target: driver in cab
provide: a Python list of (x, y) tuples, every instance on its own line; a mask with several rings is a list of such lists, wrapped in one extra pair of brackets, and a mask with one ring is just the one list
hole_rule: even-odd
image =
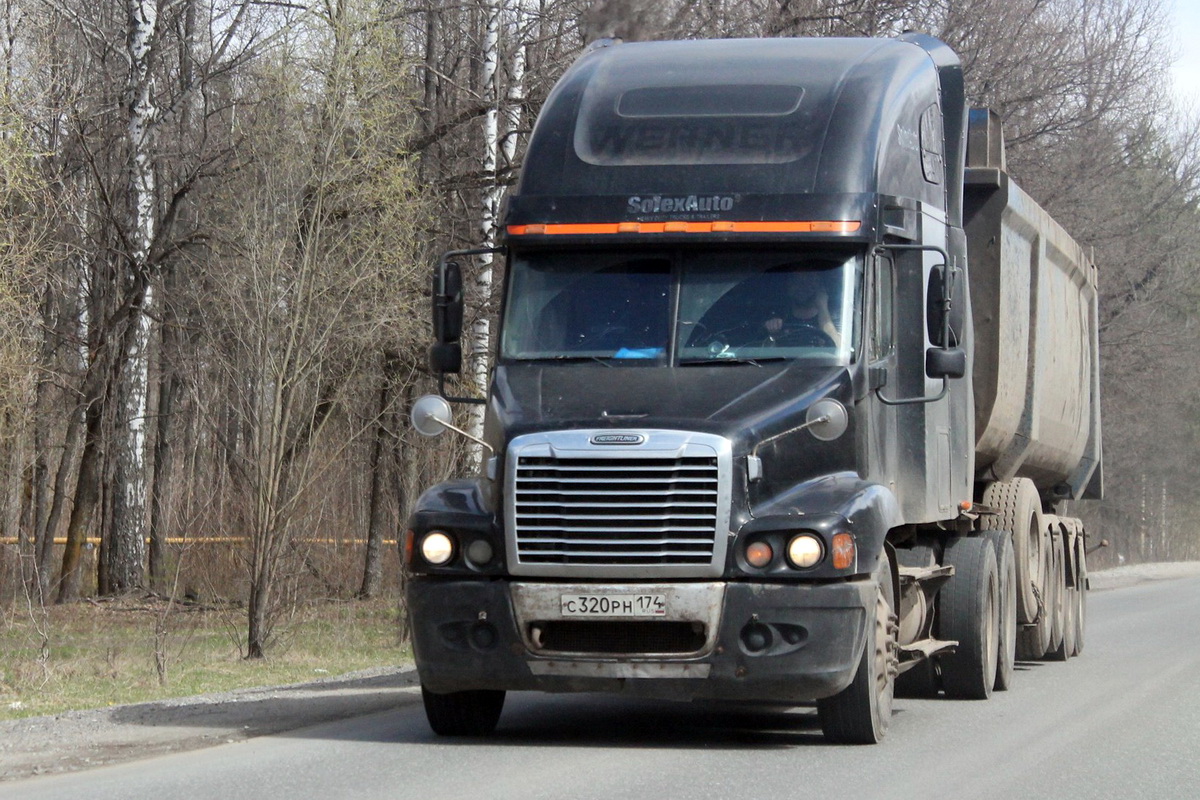
[(827, 336), (835, 347), (840, 348), (842, 343), (841, 335), (831, 316), (828, 303), (828, 294), (822, 285), (822, 277), (809, 271), (796, 271), (788, 274), (785, 285), (787, 309), (774, 314), (764, 322), (763, 326), (772, 340), (782, 333), (786, 336), (788, 330), (805, 328), (819, 331)]

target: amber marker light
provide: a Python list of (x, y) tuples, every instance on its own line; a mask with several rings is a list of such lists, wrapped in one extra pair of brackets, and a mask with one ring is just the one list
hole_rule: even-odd
[(404, 535), (402, 551), (404, 566), (412, 566), (414, 550), (415, 538), (415, 532), (410, 529), (405, 531)]
[(747, 563), (756, 568), (763, 568), (770, 564), (773, 558), (773, 551), (770, 545), (765, 542), (753, 542), (747, 546), (745, 553)]
[(843, 532), (834, 535), (832, 539), (832, 564), (835, 569), (842, 570), (851, 568), (856, 560), (856, 545), (852, 534)]

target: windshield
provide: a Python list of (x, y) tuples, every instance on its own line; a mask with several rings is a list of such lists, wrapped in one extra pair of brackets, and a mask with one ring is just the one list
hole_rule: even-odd
[(800, 358), (823, 364), (847, 364), (853, 360), (858, 336), (857, 288), (860, 282), (861, 258), (845, 251), (688, 250), (649, 252), (537, 252), (515, 256), (510, 265), (510, 284), (501, 350), (502, 358), (516, 360), (597, 360), (614, 363), (739, 363)]

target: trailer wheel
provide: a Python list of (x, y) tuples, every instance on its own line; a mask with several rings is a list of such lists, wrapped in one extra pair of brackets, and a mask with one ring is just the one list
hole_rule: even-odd
[(1081, 532), (1076, 538), (1074, 546), (1075, 550), (1075, 560), (1074, 565), (1076, 573), (1075, 613), (1074, 618), (1075, 630), (1073, 655), (1079, 655), (1083, 652), (1084, 646), (1088, 584), (1087, 586), (1088, 576), (1086, 564), (1086, 554), (1085, 539)]
[(867, 637), (856, 673), (850, 686), (832, 697), (817, 700), (818, 715), (825, 738), (832, 743), (847, 744), (876, 744), (886, 735), (892, 712), (898, 651), (897, 637), (898, 623), (894, 608), (892, 577), (888, 562), (884, 560), (877, 574), (878, 585), (873, 625), (867, 625)]
[(1064, 591), (1063, 635), (1061, 646), (1051, 655), (1051, 659), (1065, 661), (1075, 655), (1075, 645), (1078, 586), (1065, 586)]
[(1052, 539), (1052, 547), (1053, 569), (1047, 581), (1052, 598), (1049, 604), (1051, 629), (1049, 642), (1045, 656), (1046, 660), (1064, 661), (1069, 657), (1064, 648), (1068, 601), (1065, 568), (1064, 534), (1060, 528)]
[(1002, 530), (981, 531), (981, 535), (991, 541), (995, 549), (1000, 586), (999, 637), (996, 675), (994, 690), (1005, 691), (1011, 687), (1015, 660), (1017, 627), (1016, 592), (1016, 568), (1011, 532)]
[(1037, 592), (1045, 592), (1045, 551), (1048, 547), (1045, 522), (1043, 518), (1040, 496), (1034, 483), (1025, 477), (1016, 480), (992, 483), (984, 490), (982, 503), (997, 510), (998, 515), (991, 523), (998, 529), (1011, 531), (1017, 575), (1017, 607), (1018, 623), (1032, 623), (1037, 620), (1039, 607)]
[(961, 699), (986, 699), (990, 696), (996, 680), (1001, 624), (1000, 612), (1001, 593), (994, 546), (989, 539), (981, 537), (962, 537), (948, 541), (942, 563), (954, 566), (955, 574), (938, 594), (940, 617), (939, 639), (959, 641), (955, 653), (939, 657), (943, 687), (947, 697)]
[(431, 692), (422, 685), (422, 697), (428, 722), (435, 733), (442, 736), (482, 736), (493, 732), (498, 722), (505, 700), (505, 690), (473, 690), (440, 694)]
[[(1039, 588), (1036, 595), (1039, 602), (1040, 611), (1034, 623), (1024, 625), (1019, 628), (1017, 640), (1017, 659), (1022, 660), (1036, 660), (1044, 657), (1049, 648), (1051, 636), (1053, 605), (1053, 596)], [(1052, 548), (1046, 547), (1043, 551), (1044, 559), (1049, 562), (1052, 558)], [(1044, 574), (1050, 575), (1052, 564), (1046, 564), (1043, 569)]]

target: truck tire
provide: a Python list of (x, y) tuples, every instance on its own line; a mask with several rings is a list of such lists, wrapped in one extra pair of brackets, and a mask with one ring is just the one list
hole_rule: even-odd
[(1059, 529), (1053, 533), (1051, 549), (1053, 566), (1047, 581), (1050, 598), (1048, 605), (1050, 610), (1050, 637), (1044, 658), (1048, 660), (1065, 661), (1067, 657), (1063, 651), (1064, 633), (1066, 625), (1067, 590), (1065, 573), (1064, 532)]
[(1084, 647), (1088, 583), (1088, 576), (1086, 564), (1086, 543), (1082, 528), (1074, 543), (1075, 553), (1076, 587), (1077, 591), (1075, 597), (1076, 605), (1074, 621), (1075, 625), (1074, 648), (1073, 655), (1080, 655), (1083, 651)]
[[(1034, 623), (1020, 626), (1017, 639), (1017, 659), (1028, 661), (1043, 658), (1049, 648), (1051, 635), (1053, 598), (1044, 593), (1043, 589), (1039, 587), (1036, 594), (1040, 611)], [(1047, 546), (1043, 551), (1044, 560), (1052, 560), (1052, 550)], [(1047, 563), (1042, 570), (1045, 575), (1050, 575), (1052, 566)]]
[(1047, 655), (1047, 660), (1066, 661), (1074, 654), (1074, 648), (1076, 599), (1074, 593), (1076, 587), (1068, 585), (1067, 571), (1070, 567), (1066, 557), (1067, 535), (1064, 531), (1056, 540), (1055, 545), (1056, 556), (1060, 559), (1059, 576), (1056, 583), (1059, 593), (1059, 600), (1057, 610), (1060, 618), (1052, 635), (1051, 648)]
[(1018, 623), (1032, 623), (1036, 621), (1038, 612), (1037, 592), (1044, 592), (1044, 550), (1048, 545), (1040, 497), (1035, 485), (1027, 477), (1008, 481), (991, 483), (985, 490), (982, 497), (982, 503), (997, 510), (999, 516), (988, 522), (996, 529), (1012, 531), (1017, 578), (1017, 605)]
[(958, 699), (988, 699), (995, 684), (999, 652), (1001, 592), (994, 545), (989, 539), (979, 536), (950, 539), (945, 549), (943, 564), (953, 565), (956, 573), (937, 595), (940, 620), (939, 639), (959, 641), (955, 653), (939, 657), (942, 685), (947, 697)]
[(878, 585), (873, 623), (868, 625), (862, 655), (852, 683), (845, 689), (831, 697), (817, 700), (818, 715), (825, 738), (832, 743), (847, 744), (876, 744), (886, 735), (892, 712), (898, 651), (897, 639), (898, 623), (893, 605), (894, 599), (891, 570), (885, 558), (876, 576)]
[(422, 685), (422, 697), (428, 722), (435, 733), (442, 736), (482, 736), (492, 733), (497, 725), (505, 700), (505, 690), (473, 690), (440, 694), (431, 692)]
[(1017, 628), (1016, 593), (1016, 567), (1011, 532), (1002, 530), (981, 531), (982, 536), (990, 540), (995, 548), (1000, 586), (1000, 624), (995, 690), (1004, 691), (1011, 687), (1015, 660)]

